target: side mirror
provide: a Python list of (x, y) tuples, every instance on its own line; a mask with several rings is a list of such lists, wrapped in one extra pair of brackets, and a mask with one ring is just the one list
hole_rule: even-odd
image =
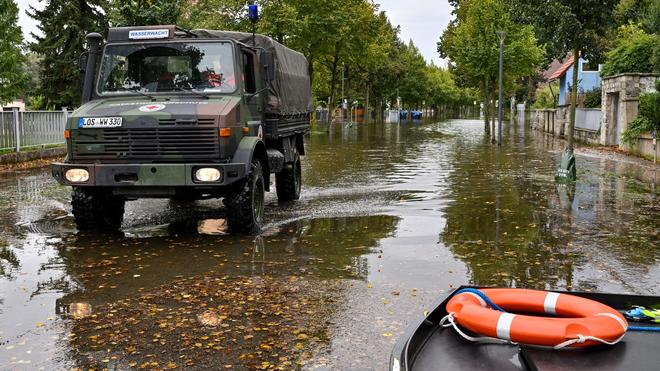
[(262, 75), (264, 80), (268, 83), (274, 82), (275, 77), (275, 60), (273, 54), (269, 52), (262, 52), (261, 57)]
[(87, 61), (89, 56), (89, 52), (88, 51), (84, 51), (86, 52), (81, 53), (78, 60), (77, 65), (77, 67), (79, 71), (84, 73), (86, 70)]

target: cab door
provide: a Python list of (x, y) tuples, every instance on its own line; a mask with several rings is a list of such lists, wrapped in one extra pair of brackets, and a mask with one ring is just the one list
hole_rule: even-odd
[(251, 126), (261, 125), (263, 106), (259, 91), (261, 89), (256, 62), (257, 60), (255, 52), (246, 48), (241, 48), (241, 60), (242, 79), (244, 102), (248, 112), (247, 119), (251, 134), (255, 133), (254, 129), (259, 129)]

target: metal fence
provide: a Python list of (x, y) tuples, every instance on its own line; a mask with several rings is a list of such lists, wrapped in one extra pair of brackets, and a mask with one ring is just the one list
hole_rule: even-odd
[(67, 118), (71, 115), (71, 111), (19, 111), (15, 110), (7, 112), (0, 112), (0, 150), (13, 150), (17, 152), (24, 148), (60, 144), (64, 143), (64, 132)]

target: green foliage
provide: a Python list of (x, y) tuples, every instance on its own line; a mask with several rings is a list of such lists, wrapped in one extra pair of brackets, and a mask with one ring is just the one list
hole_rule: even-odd
[(599, 87), (588, 91), (585, 93), (584, 106), (586, 108), (600, 108), (602, 103), (601, 101), (602, 99), (602, 89)]
[[(200, 28), (224, 30), (245, 31), (249, 31), (249, 22), (247, 19), (247, 12), (245, 6), (246, 2), (242, 0), (199, 0), (195, 6), (188, 7), (187, 11), (182, 16), (179, 24), (187, 28)], [(264, 22), (263, 11), (265, 5), (260, 2), (262, 17), (260, 23)]]
[(85, 41), (85, 35), (90, 32), (100, 32), (104, 35), (107, 31), (107, 21), (104, 13), (105, 1), (101, 0), (69, 1), (65, 0), (49, 0), (42, 11), (31, 7), (28, 14), (40, 23), (38, 27), (43, 36), (33, 34), (35, 42), (30, 45), (31, 50), (39, 54), (42, 58), (39, 64), (40, 71), (40, 84), (35, 94), (43, 96), (45, 100), (44, 106), (69, 107), (77, 106), (80, 102), (81, 82), (77, 64), (80, 54), (84, 51)]
[(519, 24), (513, 21), (508, 8), (503, 0), (465, 0), (457, 3), (455, 11), (456, 19), (451, 22), (438, 44), (438, 49), (442, 56), (449, 58), (455, 66), (461, 80), (470, 86), (480, 89), (484, 100), (490, 101), (496, 89), (498, 75), (499, 41), (496, 31), (502, 30), (506, 33), (504, 44), (504, 65), (505, 85), (508, 91), (514, 91), (515, 80), (535, 73), (543, 60), (544, 52), (538, 44), (531, 26)]
[(627, 129), (623, 132), (622, 141), (627, 144), (634, 145), (639, 137), (643, 134), (655, 130), (660, 130), (660, 79), (657, 80), (655, 85), (656, 91), (648, 93), (641, 94), (639, 100), (639, 114), (637, 118), (630, 123)]
[(603, 52), (607, 46), (608, 31), (612, 28), (615, 9), (620, 0), (507, 0), (513, 20), (526, 24), (533, 25), (539, 42), (546, 47), (548, 61), (556, 58), (561, 60), (569, 53), (577, 49), (582, 57), (593, 62), (601, 61)]
[[(317, 101), (329, 102), (332, 107), (341, 99), (342, 67), (345, 73), (345, 98), (364, 104), (368, 94), (371, 104), (379, 104), (379, 109), (396, 100), (398, 90), (403, 101), (409, 108), (420, 108), (424, 103), (434, 106), (463, 103), (475, 97), (472, 91), (457, 87), (447, 70), (428, 65), (413, 43), (406, 44), (400, 40), (398, 27), (393, 27), (388, 18), (372, 0), (263, 0), (259, 2), (261, 16), (255, 31), (270, 36), (287, 46), (303, 53), (309, 59), (313, 91)], [(49, 0), (43, 12), (32, 9), (31, 16), (41, 22), (40, 28), (45, 36), (37, 38), (31, 49), (40, 56), (32, 58), (26, 66), (33, 78), (38, 77), (41, 81), (35, 92), (32, 103), (41, 107), (75, 105), (79, 102), (80, 83), (76, 63), (79, 55), (84, 49), (84, 35), (91, 31), (106, 32), (108, 20), (112, 26), (163, 24), (176, 24), (191, 29), (200, 28), (251, 31), (252, 25), (247, 18), (247, 2), (243, 0), (199, 0), (192, 3), (185, 0), (92, 0), (72, 2), (61, 0)]]
[[(379, 104), (378, 111), (388, 103), (396, 101), (397, 87), (405, 106), (419, 108), (424, 101), (428, 104), (438, 101), (438, 90), (429, 87), (429, 79), (435, 72), (436, 67), (428, 65), (413, 43), (406, 44), (399, 39), (399, 28), (392, 26), (387, 17), (373, 2), (366, 0), (265, 0), (259, 2), (261, 15), (256, 32), (271, 36), (283, 44), (304, 54), (310, 63), (312, 75), (312, 86), (316, 101), (327, 102), (335, 108), (341, 99), (342, 67), (345, 75), (345, 98), (365, 104), (368, 90), (371, 104)], [(200, 0), (185, 16), (181, 23), (188, 28), (205, 28), (250, 31), (252, 26), (246, 16), (245, 2), (237, 0)], [(450, 95), (459, 99), (461, 94)]]
[(546, 109), (555, 108), (557, 104), (559, 84), (555, 81), (550, 84), (553, 84), (552, 91), (550, 85), (546, 85), (541, 88), (537, 90), (536, 97), (535, 101), (532, 107), (536, 109)]
[(621, 0), (615, 10), (615, 17), (618, 25), (624, 25), (632, 23), (639, 23), (648, 34), (656, 34), (660, 33), (660, 1), (654, 0)]
[[(578, 57), (582, 57), (594, 63), (601, 62), (603, 51), (607, 48), (609, 33), (614, 23), (614, 11), (620, 0), (506, 0), (514, 19), (526, 24), (534, 25), (535, 32), (540, 42), (546, 46), (548, 60), (556, 59), (562, 59), (569, 53), (573, 53), (575, 64), (579, 61)], [(566, 132), (567, 142), (567, 150), (572, 151), (573, 147), (575, 120), (575, 115), (571, 114), (569, 124)], [(571, 95), (573, 98), (570, 103), (572, 112), (576, 108), (577, 86), (577, 74), (573, 74)]]
[(660, 72), (660, 35), (647, 34), (640, 26), (633, 24), (620, 27), (615, 43), (615, 48), (605, 54), (607, 58), (603, 66), (602, 72), (605, 77), (622, 73), (647, 72)]
[(660, 79), (656, 80), (655, 87), (656, 91), (648, 93), (641, 94), (639, 101), (639, 114), (644, 117), (648, 118), (654, 124), (656, 128), (660, 129)]
[(0, 0), (0, 104), (11, 102), (23, 93), (28, 79), (22, 68), (25, 58), (21, 50), (23, 40), (21, 30), (17, 24), (18, 18), (18, 8), (16, 4), (13, 0)]
[(628, 125), (627, 129), (623, 132), (622, 137), (623, 142), (629, 145), (635, 145), (639, 137), (644, 134), (655, 129), (657, 130), (651, 121), (645, 117), (639, 116)]
[(111, 26), (159, 25), (166, 24), (177, 24), (182, 10), (183, 0), (110, 0), (110, 8), (109, 16)]

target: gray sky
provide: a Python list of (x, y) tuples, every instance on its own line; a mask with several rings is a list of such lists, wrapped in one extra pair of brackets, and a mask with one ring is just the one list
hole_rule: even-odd
[[(401, 38), (406, 42), (412, 39), (428, 62), (432, 60), (437, 64), (446, 65), (440, 59), (436, 49), (436, 43), (451, 18), (451, 7), (446, 0), (374, 0), (381, 5), (380, 9), (385, 11), (393, 25), (401, 25)], [(19, 23), (22, 28), (26, 40), (31, 40), (30, 32), (38, 32), (35, 21), (25, 13), (29, 5), (39, 8), (43, 7), (45, 1), (31, 0), (16, 0), (19, 7)]]
[(375, 2), (381, 4), (380, 10), (384, 10), (388, 16), (393, 25), (401, 25), (401, 39), (408, 42), (411, 38), (427, 61), (433, 60), (436, 64), (447, 65), (440, 58), (437, 52), (437, 43), (442, 33), (447, 26), (452, 16), (451, 14), (452, 8), (446, 0), (375, 0)]

